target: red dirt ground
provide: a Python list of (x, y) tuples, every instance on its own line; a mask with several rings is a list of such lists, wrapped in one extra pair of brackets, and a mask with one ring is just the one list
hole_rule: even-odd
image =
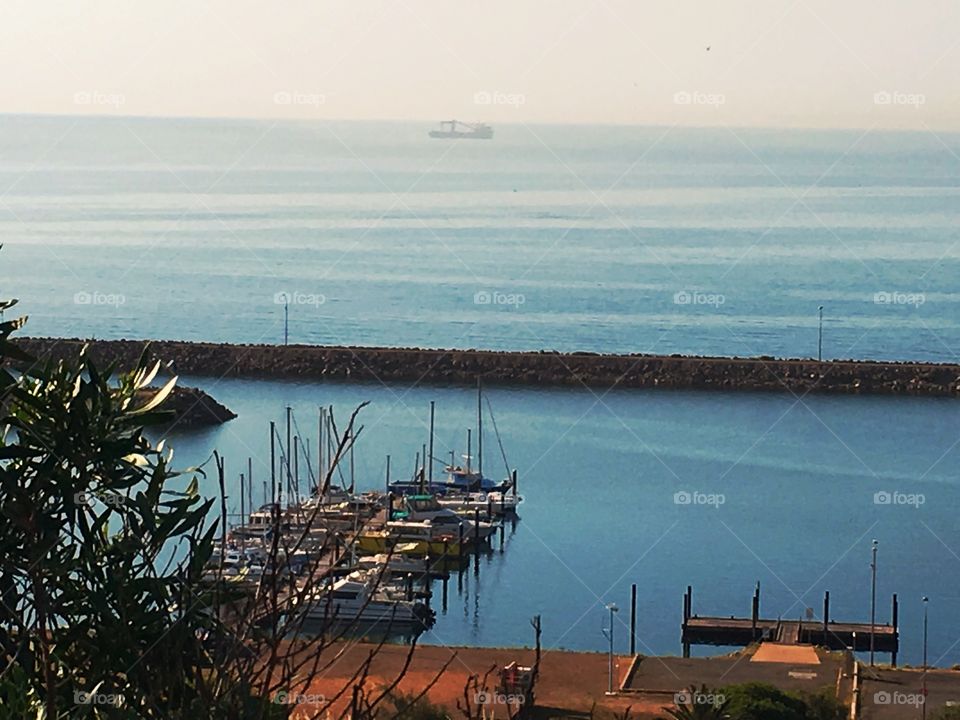
[[(611, 717), (613, 712), (621, 712), (631, 705), (631, 718), (661, 717), (663, 701), (631, 697), (607, 697), (608, 675), (608, 656), (600, 653), (579, 653), (551, 650), (543, 653), (535, 700), (538, 718), (565, 717), (586, 717), (594, 706), (596, 717)], [(488, 670), (516, 661), (520, 665), (532, 665), (535, 651), (523, 649), (451, 648), (436, 646), (419, 646), (399, 689), (404, 692), (419, 692), (433, 681), (439, 669), (453, 657), (451, 664), (427, 695), (433, 703), (444, 706), (452, 717), (462, 716), (456, 702), (464, 703), (464, 688), (471, 675), (483, 676)], [(343, 688), (374, 646), (364, 642), (329, 648), (326, 653), (344, 652), (342, 656), (321, 676), (313, 680), (304, 694), (331, 697)], [(406, 658), (409, 647), (385, 644), (373, 662), (368, 687), (372, 689), (392, 682)], [(618, 687), (630, 664), (631, 658), (618, 657), (614, 687)], [(506, 708), (493, 706), (493, 717), (507, 717)], [(336, 705), (341, 707), (349, 701), (348, 690)], [(491, 690), (496, 684), (496, 670), (489, 675)]]

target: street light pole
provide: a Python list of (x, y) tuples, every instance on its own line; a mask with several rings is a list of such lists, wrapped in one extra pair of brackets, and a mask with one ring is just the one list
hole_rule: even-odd
[(824, 308), (821, 304), (819, 307), (819, 318), (818, 341), (818, 362), (822, 362), (822, 347), (823, 325), (823, 312)]
[(875, 635), (875, 620), (876, 598), (877, 551), (878, 549), (878, 542), (875, 538), (872, 542), (872, 549), (871, 572), (872, 577), (871, 586), (871, 602), (870, 625), (870, 666), (874, 667)]
[(927, 642), (928, 638), (928, 597), (924, 596), (922, 599), (924, 611), (923, 622), (923, 684), (922, 693), (923, 697), (922, 710), (922, 718), (926, 718), (927, 682), (927, 677), (928, 659), (927, 652), (928, 646)]
[(288, 345), (289, 327), (288, 321), (289, 319), (289, 295), (285, 293), (284, 296), (284, 346)]
[(614, 614), (619, 611), (616, 603), (608, 603), (605, 608), (609, 611), (609, 628), (602, 631), (609, 641), (608, 662), (608, 690), (605, 694), (609, 696), (615, 695), (613, 679), (614, 675)]

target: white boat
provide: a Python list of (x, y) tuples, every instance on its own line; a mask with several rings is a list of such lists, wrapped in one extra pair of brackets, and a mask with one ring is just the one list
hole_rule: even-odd
[(306, 606), (301, 610), (296, 607), (298, 598), (293, 599), (294, 604), (293, 615), (306, 621), (331, 625), (342, 625), (356, 623), (370, 624), (374, 623), (385, 629), (392, 626), (406, 626), (428, 623), (433, 613), (424, 603), (405, 599), (403, 592), (382, 585), (378, 572), (370, 570), (353, 572), (346, 577), (337, 580), (329, 587), (305, 596), (302, 601)]
[[(435, 496), (429, 495), (405, 496), (400, 514), (406, 512), (405, 520), (410, 524), (419, 523), (429, 523), (434, 533), (458, 535), (463, 524), (463, 538), (472, 539), (478, 534), (481, 540), (487, 539), (496, 531), (498, 526), (494, 523), (482, 521), (477, 524), (474, 519), (460, 515), (451, 508), (442, 506)], [(389, 527), (397, 523), (387, 523)]]
[(449, 494), (438, 498), (438, 502), (442, 507), (458, 511), (472, 511), (479, 510), (484, 513), (489, 513), (495, 515), (503, 515), (516, 513), (519, 505), (523, 500), (521, 496), (510, 493), (496, 492), (485, 493), (481, 492), (473, 492), (460, 495)]
[(397, 574), (425, 574), (428, 570), (428, 562), (426, 558), (418, 557), (411, 557), (402, 553), (388, 554), (383, 553), (359, 558), (357, 564), (363, 570), (371, 570), (379, 573), (383, 566), (387, 566), (384, 574), (390, 573)]

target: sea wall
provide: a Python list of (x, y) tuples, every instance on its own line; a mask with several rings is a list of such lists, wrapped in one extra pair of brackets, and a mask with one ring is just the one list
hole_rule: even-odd
[[(176, 373), (196, 376), (284, 378), (390, 382), (394, 381), (448, 384), (474, 384), (479, 376), (488, 384), (591, 387), (718, 389), (804, 393), (897, 394), (960, 397), (960, 365), (904, 362), (824, 361), (790, 359), (631, 355), (605, 355), (588, 353), (520, 352), (352, 347), (250, 345), (153, 341), (149, 351)], [(38, 358), (58, 358), (75, 354), (87, 341), (90, 355), (101, 362), (118, 361), (122, 367), (134, 364), (142, 351), (146, 341), (30, 338), (16, 340), (19, 345)]]

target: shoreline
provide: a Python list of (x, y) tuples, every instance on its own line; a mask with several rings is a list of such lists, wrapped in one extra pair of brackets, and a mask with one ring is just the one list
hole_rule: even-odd
[(865, 360), (830, 360), (681, 356), (507, 351), (295, 345), (256, 345), (183, 341), (107, 340), (84, 340), (76, 338), (18, 338), (16, 344), (39, 359), (61, 359), (75, 354), (87, 343), (92, 357), (102, 364), (117, 362), (121, 367), (134, 364), (148, 343), (152, 358), (160, 359), (170, 372), (181, 375), (313, 380), (393, 382), (411, 381), (454, 385), (475, 384), (480, 377), (485, 384), (546, 387), (657, 388), (836, 394), (904, 395), (930, 397), (960, 397), (960, 365), (917, 362), (892, 362)]

